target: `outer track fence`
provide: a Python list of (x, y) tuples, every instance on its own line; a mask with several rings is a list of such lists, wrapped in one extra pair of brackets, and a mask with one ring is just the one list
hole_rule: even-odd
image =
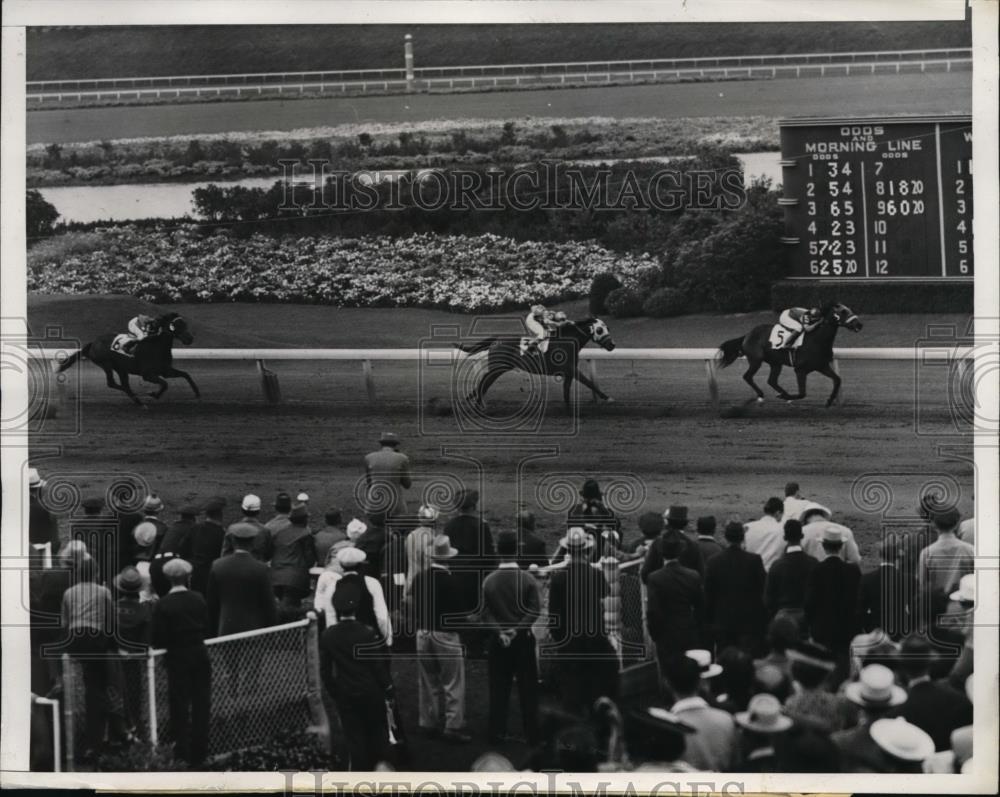
[(29, 107), (40, 107), (47, 103), (200, 97), (233, 97), (317, 93), (356, 93), (422, 91), (644, 81), (675, 79), (744, 79), (839, 76), (971, 69), (972, 57), (970, 48), (739, 56), (695, 58), (438, 67), (385, 69), (88, 79), (26, 82), (26, 97)]
[[(256, 363), (263, 394), (268, 404), (281, 402), (278, 375), (266, 366), (269, 361), (339, 361), (360, 362), (369, 400), (373, 405), (378, 400), (372, 363), (376, 361), (431, 361), (440, 366), (443, 358), (450, 358), (456, 363), (471, 356), (450, 346), (428, 346), (422, 348), (386, 349), (175, 349), (174, 359), (178, 361), (211, 360), (236, 361), (252, 361)], [(703, 361), (711, 401), (718, 402), (716, 349), (698, 348), (617, 348), (611, 352), (600, 349), (585, 349), (580, 352), (580, 359), (592, 381), (597, 382), (597, 362), (605, 360)], [(834, 351), (833, 369), (839, 373), (838, 360), (907, 361), (915, 363), (928, 360), (953, 363), (963, 370), (976, 355), (988, 353), (984, 347), (958, 346), (943, 343), (939, 346), (880, 348), (842, 348)], [(34, 349), (32, 357), (56, 362), (69, 355), (70, 351), (53, 349)], [(472, 356), (485, 363), (484, 353)]]

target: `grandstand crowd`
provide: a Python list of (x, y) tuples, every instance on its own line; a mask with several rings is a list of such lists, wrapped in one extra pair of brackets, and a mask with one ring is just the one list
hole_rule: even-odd
[[(85, 696), (83, 763), (136, 741), (136, 709), (122, 697), (123, 655), (164, 648), (169, 692), (168, 732), (176, 757), (194, 769), (206, 763), (212, 712), (212, 668), (205, 640), (265, 628), (315, 612), (319, 619), (320, 677), (346, 747), (337, 760), (355, 770), (411, 768), (402, 741), (418, 736), (439, 744), (488, 743), (474, 770), (953, 773), (971, 766), (975, 523), (952, 507), (923, 502), (913, 527), (881, 535), (877, 551), (867, 551), (830, 508), (802, 496), (795, 482), (763, 503), (759, 519), (690, 517), (684, 505), (639, 515), (637, 535), (618, 521), (595, 480), (585, 481), (557, 546), (547, 546), (530, 511), (511, 513), (509, 526), (494, 531), (483, 518), (477, 491), (465, 488), (452, 507), (407, 506), (410, 467), (395, 435), (385, 434), (366, 464), (370, 495), (388, 487), (393, 500), (349, 520), (338, 508), (317, 513), (305, 493), (278, 492), (268, 510), (256, 494), (171, 508), (151, 493), (136, 513), (110, 512), (102, 495), (84, 496), (81, 515), (61, 524), (44, 502), (45, 480), (31, 468), (29, 534), (32, 547), (32, 691), (39, 695), (61, 695), (61, 652), (79, 659)], [(419, 714), (415, 727), (404, 727), (394, 708), (393, 656), (403, 649), (416, 655)], [(466, 694), (466, 663), (471, 656), (488, 661), (488, 695)], [(465, 718), (469, 700), (489, 701), (487, 727), (471, 727)], [(631, 598), (641, 609), (621, 627), (621, 604)], [(516, 682), (520, 711), (516, 729), (509, 703)], [(51, 564), (41, 561), (45, 545), (53, 551)], [(865, 554), (879, 563), (862, 571)], [(631, 581), (613, 575), (628, 568)]]

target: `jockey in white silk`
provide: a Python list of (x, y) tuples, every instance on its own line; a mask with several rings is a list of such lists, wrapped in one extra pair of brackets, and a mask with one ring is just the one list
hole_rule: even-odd
[(543, 353), (547, 350), (547, 340), (567, 318), (565, 313), (560, 311), (551, 312), (539, 304), (532, 306), (525, 320), (525, 325), (532, 337), (526, 339), (523, 349), (526, 354), (536, 348)]
[(782, 329), (772, 334), (772, 342), (777, 341), (774, 348), (791, 348), (803, 333), (811, 331), (817, 327), (821, 320), (819, 309), (813, 308), (792, 307), (785, 310), (780, 314), (778, 323)]
[(139, 314), (129, 321), (127, 326), (128, 332), (131, 337), (128, 341), (123, 344), (123, 349), (125, 353), (132, 354), (136, 345), (142, 340), (149, 336), (156, 329), (156, 321), (153, 317), (143, 314)]

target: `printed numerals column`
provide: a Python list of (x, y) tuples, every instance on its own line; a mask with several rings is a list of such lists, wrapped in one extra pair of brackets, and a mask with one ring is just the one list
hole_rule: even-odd
[(943, 243), (941, 272), (943, 276), (956, 277), (972, 277), (974, 273), (972, 233), (973, 206), (971, 144), (971, 125), (942, 123), (939, 128), (939, 145), (941, 169), (941, 178)]
[(859, 165), (849, 160), (821, 160), (817, 158), (806, 163), (807, 178), (805, 195), (808, 237), (809, 272), (814, 277), (842, 277), (865, 276), (860, 264), (861, 248), (858, 237), (861, 230), (860, 207), (857, 197), (860, 191)]

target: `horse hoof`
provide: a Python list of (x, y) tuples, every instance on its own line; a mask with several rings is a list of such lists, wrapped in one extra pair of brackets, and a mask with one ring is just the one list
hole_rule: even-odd
[(603, 400), (607, 403), (615, 403), (615, 399), (614, 398), (609, 396), (605, 396)]
[(764, 397), (761, 396), (756, 398), (756, 402), (759, 404), (763, 403), (764, 401)]

